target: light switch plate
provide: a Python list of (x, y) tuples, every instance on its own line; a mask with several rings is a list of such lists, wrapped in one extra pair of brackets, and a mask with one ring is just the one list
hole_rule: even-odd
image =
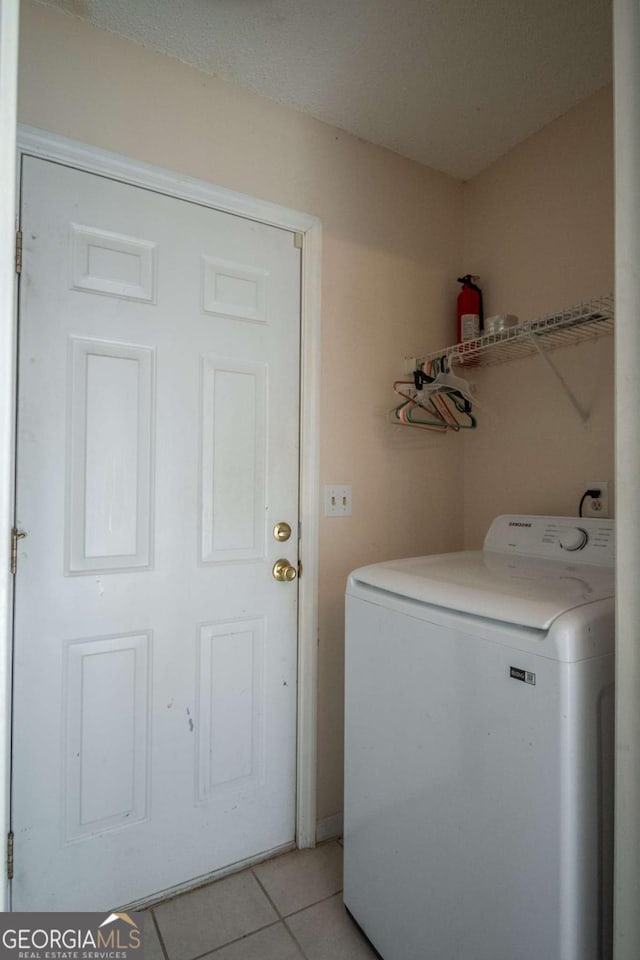
[(329, 483), (324, 485), (324, 516), (340, 517), (352, 516), (352, 488), (351, 484), (347, 484)]

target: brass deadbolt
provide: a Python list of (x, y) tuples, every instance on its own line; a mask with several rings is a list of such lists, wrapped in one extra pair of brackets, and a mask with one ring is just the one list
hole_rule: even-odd
[(276, 524), (273, 530), (274, 539), (279, 542), (286, 542), (291, 536), (292, 531), (290, 525), (283, 521)]

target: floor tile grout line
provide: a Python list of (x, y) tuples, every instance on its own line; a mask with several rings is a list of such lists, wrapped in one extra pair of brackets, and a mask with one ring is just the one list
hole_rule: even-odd
[(161, 932), (158, 921), (155, 915), (154, 909), (153, 907), (149, 909), (153, 925), (156, 931), (161, 948), (162, 953), (163, 953), (166, 960), (169, 960), (169, 956), (168, 951)]
[[(192, 957), (186, 958), (186, 960), (203, 960), (203, 958), (214, 955), (226, 947), (241, 941), (254, 934), (262, 931), (283, 922), (283, 919), (275, 906), (262, 887), (257, 878), (254, 877), (265, 894), (269, 902), (276, 913), (276, 919), (271, 921), (245, 933), (214, 948), (206, 950)], [(153, 918), (161, 941), (161, 945), (168, 960), (172, 960), (161, 936), (160, 931), (159, 924), (154, 914)], [(248, 868), (246, 872), (254, 873), (252, 869)], [(149, 908), (153, 911), (154, 908)]]
[(301, 954), (304, 960), (309, 960), (306, 953), (286, 923), (284, 917), (268, 893), (265, 887), (253, 870), (254, 877), (268, 900), (276, 911), (285, 930), (297, 947)]
[(304, 960), (310, 960), (306, 952), (297, 938), (284, 919), (283, 919), (282, 923), (285, 930), (296, 946), (300, 952)]
[(285, 922), (290, 918), (298, 915), (306, 910), (326, 902), (334, 897), (342, 894), (342, 887), (340, 889), (322, 898), (283, 916), (282, 918)]
[(283, 915), (272, 898), (267, 891), (264, 885), (260, 879), (256, 874), (253, 868), (251, 868), (251, 873), (265, 896), (275, 911), (280, 920), (285, 920)]
[(202, 960), (203, 957), (213, 956), (230, 946), (243, 941), (256, 934), (280, 925), (283, 925), (283, 919), (277, 919), (277, 920), (258, 928), (227, 942), (204, 954), (199, 955), (197, 958), (193, 958), (193, 960)]
[[(288, 918), (296, 916), (305, 910), (312, 908), (342, 893), (342, 887), (330, 894), (312, 902), (288, 914), (283, 914), (267, 891), (265, 886), (255, 872), (257, 867), (263, 866), (263, 862), (252, 867), (245, 868), (247, 873), (251, 874), (276, 914), (276, 920), (263, 925), (221, 945), (190, 958), (187, 960), (201, 960), (222, 950), (226, 947), (241, 941), (254, 934), (282, 923), (286, 931), (302, 954), (304, 960), (308, 960), (307, 955), (286, 922)], [(166, 960), (172, 960), (162, 935), (158, 919), (155, 914), (155, 909), (169, 901), (162, 901), (148, 908), (159, 940), (162, 952)], [(327, 841), (326, 845), (336, 843), (336, 839)]]
[(301, 944), (289, 926), (287, 921), (292, 918), (297, 916), (306, 910), (325, 902), (342, 893), (342, 889), (306, 907), (287, 915), (282, 921), (286, 929), (300, 950), (305, 960), (309, 960), (308, 956)]
[[(300, 912), (303, 910), (323, 902), (331, 897), (342, 893), (343, 889), (342, 883), (339, 888), (332, 893), (311, 902), (304, 906), (290, 913), (282, 913), (268, 892), (264, 884), (257, 875), (256, 870), (263, 866), (265, 862), (258, 864), (253, 867), (249, 868), (255, 879), (280, 918), (283, 920)], [(321, 844), (327, 846), (338, 841), (334, 840), (327, 840)]]
[[(361, 938), (365, 941), (367, 945), (373, 952), (373, 957), (377, 960), (384, 960), (384, 959), (346, 908), (342, 896), (342, 890), (337, 892), (310, 906), (316, 906), (329, 900), (336, 896), (340, 896), (340, 902), (348, 915), (350, 924), (356, 927)], [(307, 955), (288, 925), (288, 920), (310, 908), (306, 907), (289, 915), (282, 921), (287, 929), (307, 960)]]
[(255, 878), (260, 885), (263, 891), (281, 919), (285, 921), (290, 917), (294, 916), (314, 906), (316, 906), (337, 895), (342, 894), (343, 890), (342, 886), (336, 890), (329, 894), (316, 900), (312, 901), (304, 906), (297, 909), (289, 913), (282, 913), (267, 892), (260, 880), (257, 877)]
[(214, 948), (205, 951), (193, 957), (184, 958), (184, 960), (202, 960), (206, 957), (212, 956), (229, 946), (242, 941), (253, 935), (275, 926), (284, 922), (281, 918), (249, 931), (222, 944)]

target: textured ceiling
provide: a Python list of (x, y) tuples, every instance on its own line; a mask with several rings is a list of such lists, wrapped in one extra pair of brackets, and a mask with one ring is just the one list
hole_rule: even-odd
[(527, 137), (609, 82), (611, 71), (611, 0), (324, 0), (46, 0), (53, 5), (275, 101), (295, 107), (358, 136), (465, 180)]

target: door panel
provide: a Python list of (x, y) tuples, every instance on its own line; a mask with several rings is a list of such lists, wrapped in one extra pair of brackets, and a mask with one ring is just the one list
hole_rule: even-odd
[[(270, 571), (284, 550), (271, 533), (276, 522), (298, 523), (298, 442), (300, 254), (288, 232), (42, 160), (25, 158), (23, 176), (18, 443), (17, 526), (23, 531), (16, 579), (13, 812), (15, 847), (14, 910), (106, 909), (141, 899), (294, 840), (295, 799), (297, 583), (276, 583)], [(293, 537), (285, 556), (295, 565), (297, 545)]]
[(69, 445), (65, 540), (68, 546), (67, 573), (82, 573), (90, 571), (113, 572), (116, 568), (149, 567), (151, 562), (152, 444), (153, 422), (154, 351), (148, 348), (69, 338), (69, 405), (67, 431)]
[(265, 441), (265, 415), (267, 404), (267, 371), (264, 365), (231, 363), (215, 358), (202, 358), (202, 434), (200, 439), (202, 471), (201, 495), (202, 501), (202, 563), (210, 563), (263, 558), (265, 549), (266, 446)]
[(136, 636), (104, 638), (66, 644), (64, 666), (67, 715), (63, 756), (65, 771), (64, 795), (65, 839), (69, 841), (98, 835), (118, 825), (126, 825), (146, 818), (148, 811), (148, 738), (147, 733), (150, 696), (148, 667), (150, 639), (148, 633)]

